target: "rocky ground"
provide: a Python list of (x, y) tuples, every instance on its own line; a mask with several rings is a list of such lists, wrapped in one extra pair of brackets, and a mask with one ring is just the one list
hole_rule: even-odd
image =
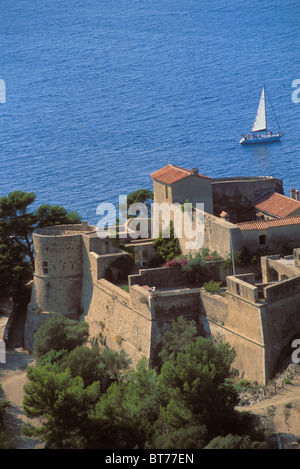
[[(34, 423), (24, 415), (22, 404), (24, 394), (23, 387), (26, 382), (26, 370), (28, 365), (34, 364), (34, 358), (25, 350), (21, 348), (6, 350), (6, 363), (0, 363), (0, 381), (4, 394), (4, 398), (10, 401), (11, 405), (5, 413), (4, 421), (6, 430), (10, 439), (10, 442), (13, 448), (18, 449), (32, 449), (41, 448), (43, 444), (38, 440), (33, 438), (29, 438), (22, 435), (21, 431), (23, 424), (30, 421)], [(35, 420), (34, 424), (38, 424), (39, 422)]]
[(250, 385), (240, 396), (240, 403), (239, 410), (246, 410), (260, 417), (264, 425), (269, 432), (276, 435), (279, 449), (300, 449), (300, 365), (290, 364), (282, 374), (270, 382), (268, 386), (262, 387)]

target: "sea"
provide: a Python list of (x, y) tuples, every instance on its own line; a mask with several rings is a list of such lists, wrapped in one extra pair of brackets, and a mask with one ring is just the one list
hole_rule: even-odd
[[(300, 0), (73, 0), (0, 0), (0, 197), (16, 190), (36, 193), (35, 208), (42, 204), (62, 205), (69, 210), (76, 210), (82, 218), (92, 224), (98, 223), (97, 207), (105, 203), (118, 204), (119, 197), (141, 188), (152, 189), (151, 173), (169, 163), (188, 168), (197, 167), (202, 174), (212, 177), (271, 176), (282, 178), (286, 196), (292, 187), (300, 189), (300, 28)], [(271, 101), (268, 111), (269, 130), (277, 130), (276, 116), (283, 134), (281, 143), (247, 146), (239, 145), (241, 135), (251, 131), (263, 84)]]

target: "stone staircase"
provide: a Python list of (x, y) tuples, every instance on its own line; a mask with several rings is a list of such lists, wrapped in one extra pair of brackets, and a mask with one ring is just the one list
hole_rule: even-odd
[(16, 310), (12, 323), (9, 329), (7, 346), (10, 348), (16, 348), (24, 346), (24, 332), (27, 310), (27, 306), (19, 305)]

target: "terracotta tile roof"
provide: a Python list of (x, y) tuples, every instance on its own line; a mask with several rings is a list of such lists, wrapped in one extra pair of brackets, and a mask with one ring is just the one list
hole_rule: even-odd
[(271, 228), (281, 226), (296, 225), (300, 224), (300, 216), (293, 216), (295, 217), (277, 218), (269, 220), (262, 220), (243, 222), (237, 223), (237, 225), (242, 231), (249, 230), (259, 230)]
[(297, 209), (300, 209), (300, 201), (291, 198), (280, 194), (273, 191), (269, 191), (253, 201), (253, 204), (257, 210), (268, 213), (279, 218), (283, 218), (293, 214)]
[[(168, 164), (168, 165), (155, 172), (151, 174), (151, 176), (154, 180), (167, 184), (171, 185), (174, 183), (178, 182), (178, 181), (188, 177), (193, 174), (192, 170), (190, 170), (183, 168), (170, 164)], [(201, 174), (198, 174), (198, 178), (199, 177), (207, 179), (213, 179), (209, 177)]]

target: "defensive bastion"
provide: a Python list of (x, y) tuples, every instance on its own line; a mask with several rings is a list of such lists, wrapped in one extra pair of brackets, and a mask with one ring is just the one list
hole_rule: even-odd
[[(116, 258), (130, 255), (117, 247), (108, 239), (100, 239), (97, 235), (95, 228), (84, 223), (80, 225), (58, 226), (41, 229), (34, 234), (35, 266), (34, 283), (25, 326), (25, 347), (32, 351), (35, 332), (52, 313), (62, 313), (69, 317), (86, 321), (89, 325), (91, 340), (114, 350), (126, 350), (134, 366), (142, 356), (146, 356), (152, 364), (156, 363), (164, 331), (170, 328), (172, 320), (180, 316), (197, 321), (201, 335), (226, 340), (236, 349), (237, 356), (234, 366), (240, 376), (264, 384), (273, 377), (284, 352), (291, 354), (291, 341), (300, 329), (300, 285), (299, 250), (295, 250), (292, 259), (280, 261), (277, 256), (262, 258), (263, 283), (256, 283), (254, 274), (248, 273), (227, 276), (223, 295), (208, 294), (200, 285), (191, 284), (185, 273), (174, 267), (141, 269), (129, 277), (129, 293), (104, 278), (107, 267), (111, 266)], [(207, 279), (221, 280), (220, 263), (211, 263)], [(276, 268), (284, 277), (275, 280), (269, 276)], [(147, 240), (147, 250), (151, 243)]]

